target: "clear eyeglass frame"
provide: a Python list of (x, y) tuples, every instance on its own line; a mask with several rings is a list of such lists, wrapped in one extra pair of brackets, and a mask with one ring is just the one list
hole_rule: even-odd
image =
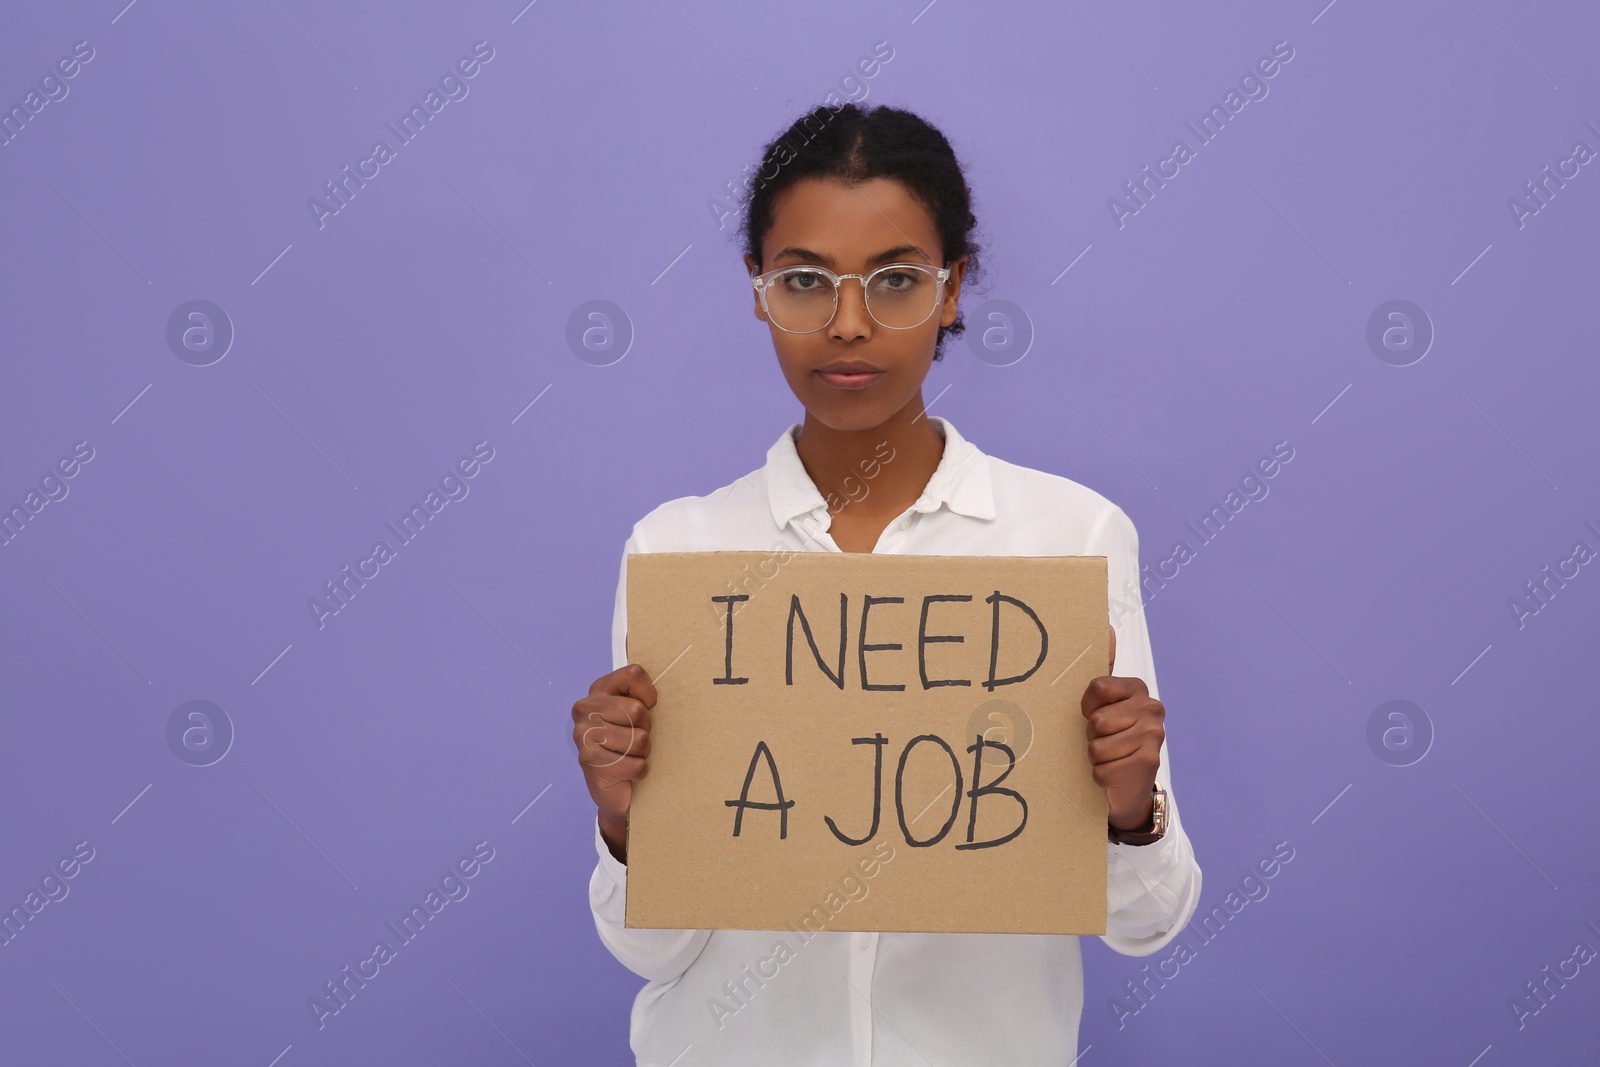
[[(857, 273), (837, 274), (821, 266), (809, 264), (797, 264), (775, 269), (752, 277), (752, 284), (760, 296), (763, 309), (772, 325), (785, 332), (797, 334), (814, 333), (827, 328), (837, 315), (840, 291), (843, 280), (850, 278), (859, 279), (863, 288), (863, 295), (869, 316), (883, 328), (901, 330), (917, 328), (927, 321), (939, 307), (945, 285), (952, 273), (949, 265), (936, 269), (926, 264), (903, 262), (883, 265), (864, 275)], [(833, 310), (828, 319), (821, 326), (809, 331), (790, 330), (773, 320), (767, 300), (767, 288), (777, 276), (797, 269), (822, 275), (833, 283)], [(887, 271), (908, 268), (933, 275), (936, 285), (935, 295), (928, 313), (919, 323), (897, 327), (882, 323), (872, 311), (870, 300), (866, 296), (873, 278)]]

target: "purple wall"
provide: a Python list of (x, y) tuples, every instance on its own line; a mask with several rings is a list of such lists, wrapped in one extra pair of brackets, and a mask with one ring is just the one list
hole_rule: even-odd
[[(662, 500), (731, 482), (797, 417), (714, 202), (794, 113), (832, 91), (918, 109), (950, 134), (975, 186), (992, 285), (963, 296), (975, 343), (1009, 307), (1015, 343), (956, 344), (929, 377), (931, 407), (991, 454), (1084, 481), (1129, 511), (1152, 569), (1185, 540), (1192, 555), (1148, 604), (1178, 790), (1213, 908), (1280, 841), (1295, 858), (1209, 940), (1189, 930), (1190, 959), (1119, 1025), (1111, 999), (1147, 965), (1086, 941), (1086, 1067), (1159, 1062), (1503, 1065), (1592, 1062), (1600, 1029), (1600, 963), (1568, 963), (1578, 942), (1600, 951), (1600, 860), (1588, 782), (1600, 729), (1576, 664), (1592, 662), (1600, 609), (1600, 522), (1594, 322), (1600, 166), (1572, 153), (1600, 151), (1599, 19), (1591, 5), (1267, 3), (1145, 11), (1095, 0), (1070, 5), (673, 3), (629, 5), (198, 3), (98, 0), (0, 13), (0, 108), (23, 107), (0, 143), (3, 249), (0, 507), (38, 506), (1, 549), (0, 906), (20, 906), (63, 856), (73, 875), (0, 951), (0, 1060), (78, 1064), (625, 1063), (633, 978), (598, 943), (586, 905), (593, 813), (570, 743), (570, 704), (606, 669), (617, 558), (631, 522)], [(465, 858), (453, 901), (320, 1030), (307, 1003)], [(1188, 528), (1281, 441), (1295, 456), (1207, 543)], [(480, 441), (487, 455), (412, 544), (386, 531)], [(1188, 129), (1282, 41), (1292, 53), (1205, 145)], [(345, 608), (319, 621), (306, 605), (381, 538), (396, 550)], [(387, 130), (481, 40), (480, 61), (410, 144)], [(336, 213), (306, 206), (382, 137), (394, 151)], [(1107, 205), (1181, 138), (1194, 152), (1143, 204)], [(621, 307), (610, 349), (568, 342), (595, 299)], [(881, 40), (894, 54), (870, 81), (845, 76)], [(1543, 977), (1554, 994), (1516, 1014), (1510, 1002)]]

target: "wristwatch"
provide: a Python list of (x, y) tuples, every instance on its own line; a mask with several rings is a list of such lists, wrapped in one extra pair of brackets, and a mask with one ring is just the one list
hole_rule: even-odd
[(1108, 840), (1113, 843), (1129, 845), (1148, 845), (1162, 838), (1167, 829), (1167, 792), (1157, 785), (1153, 790), (1153, 803), (1151, 819), (1145, 827), (1135, 830), (1121, 830), (1108, 823)]

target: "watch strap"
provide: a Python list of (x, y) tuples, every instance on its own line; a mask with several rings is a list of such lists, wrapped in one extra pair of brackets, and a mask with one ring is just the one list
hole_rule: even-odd
[(1121, 830), (1109, 824), (1107, 828), (1108, 839), (1111, 843), (1130, 845), (1147, 845), (1159, 840), (1165, 835), (1167, 823), (1167, 792), (1157, 785), (1153, 790), (1153, 799), (1151, 817), (1146, 828), (1135, 830)]

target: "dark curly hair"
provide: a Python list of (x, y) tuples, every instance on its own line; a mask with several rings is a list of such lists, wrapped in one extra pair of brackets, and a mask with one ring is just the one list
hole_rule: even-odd
[[(929, 210), (941, 243), (944, 265), (964, 255), (969, 258), (961, 280), (963, 289), (980, 275), (979, 246), (973, 239), (977, 221), (971, 209), (972, 197), (957, 156), (942, 131), (912, 112), (886, 105), (863, 108), (852, 102), (835, 109), (824, 104), (803, 115), (763, 149), (762, 160), (741, 201), (743, 216), (738, 231), (751, 258), (762, 265), (761, 244), (772, 226), (775, 202), (782, 192), (804, 178), (827, 178), (858, 182), (878, 177), (898, 181)], [(946, 334), (961, 335), (966, 325), (960, 312), (951, 325), (939, 327), (934, 359), (941, 359)]]

